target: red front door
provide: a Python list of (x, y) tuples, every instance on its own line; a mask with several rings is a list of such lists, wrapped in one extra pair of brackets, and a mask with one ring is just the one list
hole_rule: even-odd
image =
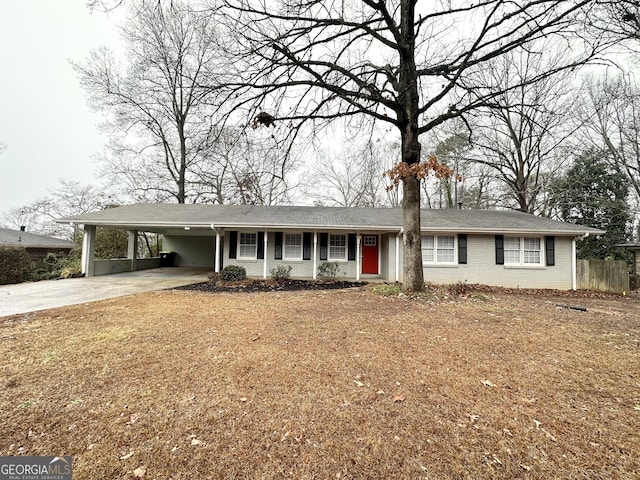
[(378, 235), (363, 235), (362, 244), (362, 274), (378, 274)]

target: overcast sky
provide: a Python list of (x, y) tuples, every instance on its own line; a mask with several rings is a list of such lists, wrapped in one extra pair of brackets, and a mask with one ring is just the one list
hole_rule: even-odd
[(0, 142), (7, 146), (0, 156), (0, 217), (11, 208), (23, 206), (45, 196), (59, 185), (59, 179), (74, 180), (87, 184), (94, 184), (95, 165), (91, 157), (102, 150), (104, 138), (99, 134), (96, 126), (100, 121), (100, 115), (90, 110), (68, 59), (81, 62), (92, 49), (102, 45), (117, 47), (118, 38), (114, 15), (88, 11), (85, 0), (0, 0)]

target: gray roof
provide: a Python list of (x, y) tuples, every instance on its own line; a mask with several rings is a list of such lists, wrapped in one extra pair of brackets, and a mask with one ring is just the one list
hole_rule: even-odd
[[(149, 231), (166, 232), (175, 229), (214, 229), (223, 228), (347, 230), (380, 231), (399, 231), (402, 227), (402, 208), (366, 208), (286, 206), (204, 205), (178, 204), (134, 204), (81, 215), (60, 218), (57, 222)], [(579, 225), (561, 222), (520, 212), (508, 210), (423, 209), (421, 215), (421, 229), (426, 232), (496, 233), (534, 233), (554, 235), (579, 235), (605, 233), (599, 230)]]
[(70, 249), (75, 247), (75, 243), (71, 241), (56, 238), (22, 231), (4, 228), (0, 228), (0, 246), (5, 246), (31, 248)]

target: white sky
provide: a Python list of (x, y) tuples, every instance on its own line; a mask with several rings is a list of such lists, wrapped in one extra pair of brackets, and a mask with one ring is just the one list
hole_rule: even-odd
[(49, 191), (58, 187), (60, 179), (80, 181), (84, 184), (95, 184), (93, 155), (101, 152), (104, 139), (96, 130), (101, 117), (89, 109), (84, 93), (68, 60), (83, 61), (91, 50), (101, 45), (107, 45), (117, 50), (119, 41), (114, 16), (98, 12), (91, 13), (83, 0), (0, 0), (0, 142), (7, 146), (0, 156), (0, 217), (11, 208), (23, 206), (48, 195)]

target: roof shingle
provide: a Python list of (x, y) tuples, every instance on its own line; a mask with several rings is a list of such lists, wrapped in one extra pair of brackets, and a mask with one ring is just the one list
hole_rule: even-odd
[[(169, 228), (216, 228), (317, 229), (399, 231), (402, 227), (402, 208), (357, 208), (335, 207), (224, 205), (156, 204), (133, 204), (86, 214), (61, 218), (56, 222), (83, 224), (117, 228), (132, 228), (151, 231), (162, 231)], [(502, 210), (424, 209), (421, 213), (421, 227), (424, 232), (495, 233), (533, 233), (553, 235), (579, 235), (605, 233), (600, 230), (515, 211)]]

